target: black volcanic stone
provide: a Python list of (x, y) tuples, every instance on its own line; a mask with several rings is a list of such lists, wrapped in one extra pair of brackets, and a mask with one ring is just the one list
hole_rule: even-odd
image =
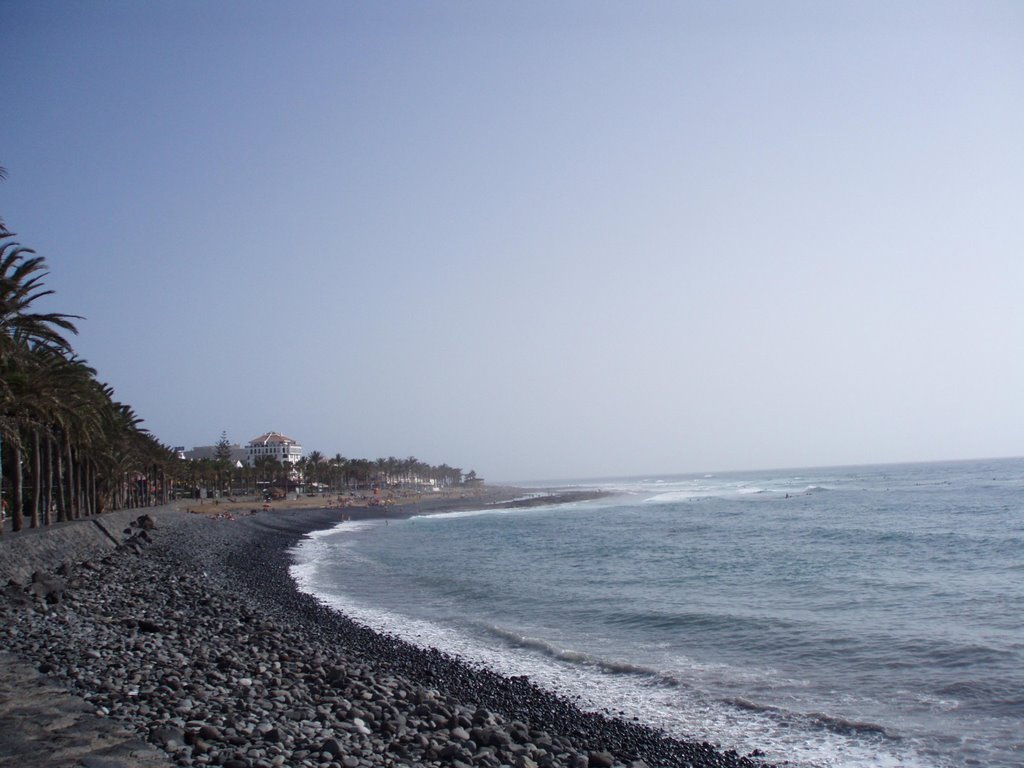
[(287, 766), (320, 765), (323, 752), (339, 764), (394, 765), (438, 761), (445, 764), (569, 766), (628, 765), (754, 768), (763, 762), (668, 737), (653, 728), (579, 710), (569, 701), (537, 687), (525, 677), (508, 678), (463, 663), (436, 649), (419, 649), (397, 638), (377, 634), (294, 589), (288, 552), (305, 530), (328, 527), (336, 516), (302, 510), (224, 521), (184, 515), (150, 530), (152, 541), (104, 557), (102, 569), (76, 567), (68, 576), (81, 582), (61, 603), (18, 606), (15, 599), (0, 597), (0, 621), (6, 644), (85, 698), (89, 705), (173, 753), (177, 765), (267, 766), (279, 755)]

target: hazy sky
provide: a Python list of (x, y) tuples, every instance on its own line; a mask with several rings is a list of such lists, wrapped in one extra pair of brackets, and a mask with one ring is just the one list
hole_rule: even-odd
[(82, 315), (76, 349), (168, 445), (212, 444), (225, 429), (234, 442), (276, 429), (323, 453), (372, 458), (393, 455), (472, 468), (492, 481), (1024, 455), (1024, 4), (1017, 2), (514, 2), (1, 2), (3, 119), (0, 123), (0, 214), (21, 242), (47, 258), (56, 295), (47, 308)]

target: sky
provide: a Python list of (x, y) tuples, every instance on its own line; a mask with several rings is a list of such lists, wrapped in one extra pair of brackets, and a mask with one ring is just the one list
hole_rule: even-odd
[(75, 348), (165, 445), (192, 447), (279, 431), (330, 457), (415, 457), (508, 481), (1024, 455), (1024, 4), (1016, 2), (270, 2), (0, 1), (4, 118), (0, 123), (0, 217), (50, 265), (48, 310), (81, 315)]

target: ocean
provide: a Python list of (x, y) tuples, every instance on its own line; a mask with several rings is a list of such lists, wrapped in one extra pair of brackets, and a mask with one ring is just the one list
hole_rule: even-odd
[(888, 766), (1019, 768), (1024, 762), (1024, 459), (625, 478), (568, 483), (564, 487), (608, 490), (605, 498), (562, 506), (464, 511), (402, 520), (351, 522), (310, 535), (295, 548), (293, 574), (301, 588), (365, 624), (507, 674), (523, 675), (574, 700), (582, 707), (641, 721), (681, 737), (709, 742), (746, 754), (758, 748), (769, 762), (849, 768)]

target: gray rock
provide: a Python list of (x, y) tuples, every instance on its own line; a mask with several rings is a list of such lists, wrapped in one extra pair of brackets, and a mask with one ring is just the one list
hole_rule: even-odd
[(199, 733), (200, 738), (210, 741), (222, 741), (223, 737), (220, 729), (213, 725), (205, 724), (200, 727)]
[(3, 599), (7, 601), (12, 605), (18, 607), (26, 607), (31, 605), (31, 599), (17, 586), (10, 584), (4, 588), (1, 595)]
[(335, 738), (329, 738), (321, 744), (320, 751), (323, 753), (328, 753), (333, 758), (343, 754), (343, 748), (340, 742)]
[(473, 759), (470, 752), (454, 742), (450, 742), (442, 747), (438, 754), (441, 758), (446, 760), (459, 759), (467, 761)]
[(156, 633), (162, 631), (162, 625), (148, 619), (139, 619), (137, 624), (139, 631), (149, 633)]
[(33, 576), (33, 581), (29, 588), (29, 592), (38, 598), (52, 604), (59, 603), (64, 595), (66, 584), (63, 580), (54, 576), (48, 576), (37, 571)]
[(181, 747), (185, 746), (185, 734), (182, 728), (166, 726), (154, 728), (150, 733), (150, 740), (154, 743), (169, 751), (173, 751)]

